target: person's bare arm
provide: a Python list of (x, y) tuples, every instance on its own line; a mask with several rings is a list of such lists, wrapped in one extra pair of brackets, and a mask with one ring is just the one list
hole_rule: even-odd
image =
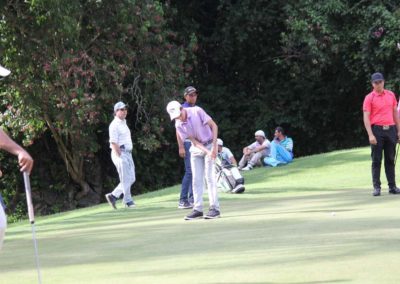
[(118, 157), (121, 156), (121, 150), (118, 144), (113, 142), (111, 142), (111, 146), (113, 151), (116, 153)]
[(208, 155), (211, 155), (211, 151), (206, 148), (201, 142), (196, 139), (192, 137), (189, 137), (190, 141), (191, 141), (193, 146), (200, 149), (202, 151)]
[(399, 142), (400, 140), (400, 123), (399, 114), (396, 106), (395, 108), (394, 106), (393, 111), (393, 118), (395, 122), (397, 130), (397, 138)]
[(369, 143), (372, 145), (376, 145), (377, 143), (376, 139), (372, 131), (370, 120), (370, 112), (363, 111), (363, 119), (365, 128), (368, 134), (369, 139)]
[(251, 151), (254, 153), (259, 152), (267, 148), (268, 147), (270, 146), (268, 145), (261, 144), (263, 145), (256, 147)]
[(33, 167), (33, 160), (29, 153), (19, 145), (12, 140), (1, 128), (0, 130), (0, 148), (16, 156), (17, 156), (19, 165), (22, 172), (25, 172), (30, 173)]
[(178, 132), (177, 130), (176, 133), (176, 134), (178, 146), (179, 152), (179, 156), (183, 158), (185, 157), (185, 150), (184, 145)]
[(211, 157), (214, 159), (216, 158), (218, 151), (217, 141), (218, 135), (218, 127), (216, 123), (211, 119), (207, 123), (210, 127), (212, 131), (213, 135), (213, 139), (212, 144), (213, 145), (211, 153)]
[(237, 162), (235, 158), (234, 157), (233, 155), (230, 159), (231, 164), (237, 166)]

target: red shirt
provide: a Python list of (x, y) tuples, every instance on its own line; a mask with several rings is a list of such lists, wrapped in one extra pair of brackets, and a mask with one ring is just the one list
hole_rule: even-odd
[(370, 121), (371, 125), (381, 125), (379, 126), (388, 125), (395, 125), (393, 117), (393, 109), (397, 107), (397, 102), (394, 93), (390, 91), (385, 89), (382, 94), (376, 93), (378, 92), (373, 91), (366, 96), (364, 100), (363, 107), (363, 112), (370, 112)]

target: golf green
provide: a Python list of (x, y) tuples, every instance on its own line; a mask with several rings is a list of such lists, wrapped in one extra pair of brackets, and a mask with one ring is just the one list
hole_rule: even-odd
[[(165, 284), (188, 283), (233, 283), (315, 284), (325, 283), (400, 283), (397, 263), (400, 249), (400, 196), (388, 195), (385, 175), (382, 169), (382, 196), (372, 198), (369, 147), (299, 158), (289, 165), (277, 168), (260, 168), (244, 173), (246, 181), (246, 192), (240, 195), (220, 193), (221, 219), (184, 221), (183, 216), (190, 211), (177, 209), (179, 185), (136, 197), (137, 209), (113, 209), (107, 204), (36, 219), (36, 230), (43, 283), (91, 283), (95, 284), (156, 283)], [(9, 226), (3, 248), (0, 254), (0, 283), (37, 283), (37, 277), (30, 224), (27, 220)]]

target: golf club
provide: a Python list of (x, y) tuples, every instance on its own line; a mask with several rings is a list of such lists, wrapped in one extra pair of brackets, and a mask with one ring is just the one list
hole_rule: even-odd
[(397, 146), (396, 152), (394, 165), (396, 166), (397, 159), (399, 150), (400, 143), (398, 143)]
[(31, 188), (30, 183), (29, 174), (25, 172), (23, 172), (23, 176), (24, 180), (25, 188), (27, 202), (29, 219), (32, 226), (32, 233), (34, 248), (35, 255), (35, 259), (38, 276), (38, 284), (42, 284), (38, 254), (37, 240), (36, 239), (34, 220), (34, 211), (32, 201), (31, 192)]

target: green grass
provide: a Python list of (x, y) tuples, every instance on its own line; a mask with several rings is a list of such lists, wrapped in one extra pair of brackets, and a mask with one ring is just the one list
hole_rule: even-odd
[[(167, 284), (171, 283), (271, 283), (316, 284), (327, 283), (400, 283), (397, 263), (400, 247), (400, 219), (399, 214), (400, 196), (388, 196), (385, 184), (380, 198), (371, 197), (371, 182), (369, 148), (347, 150), (297, 159), (292, 165), (278, 168), (261, 168), (245, 173), (247, 191), (242, 195), (220, 194), (222, 219), (214, 220), (183, 221), (186, 211), (176, 209), (179, 186), (135, 197), (138, 207), (134, 210), (111, 210), (107, 204), (36, 219), (36, 224), (43, 283), (97, 283), (136, 283), (140, 284), (153, 283)], [(8, 229), (3, 249), (0, 255), (0, 283), (37, 283), (30, 224), (26, 221), (11, 225)], [(382, 183), (386, 181), (382, 170)]]

